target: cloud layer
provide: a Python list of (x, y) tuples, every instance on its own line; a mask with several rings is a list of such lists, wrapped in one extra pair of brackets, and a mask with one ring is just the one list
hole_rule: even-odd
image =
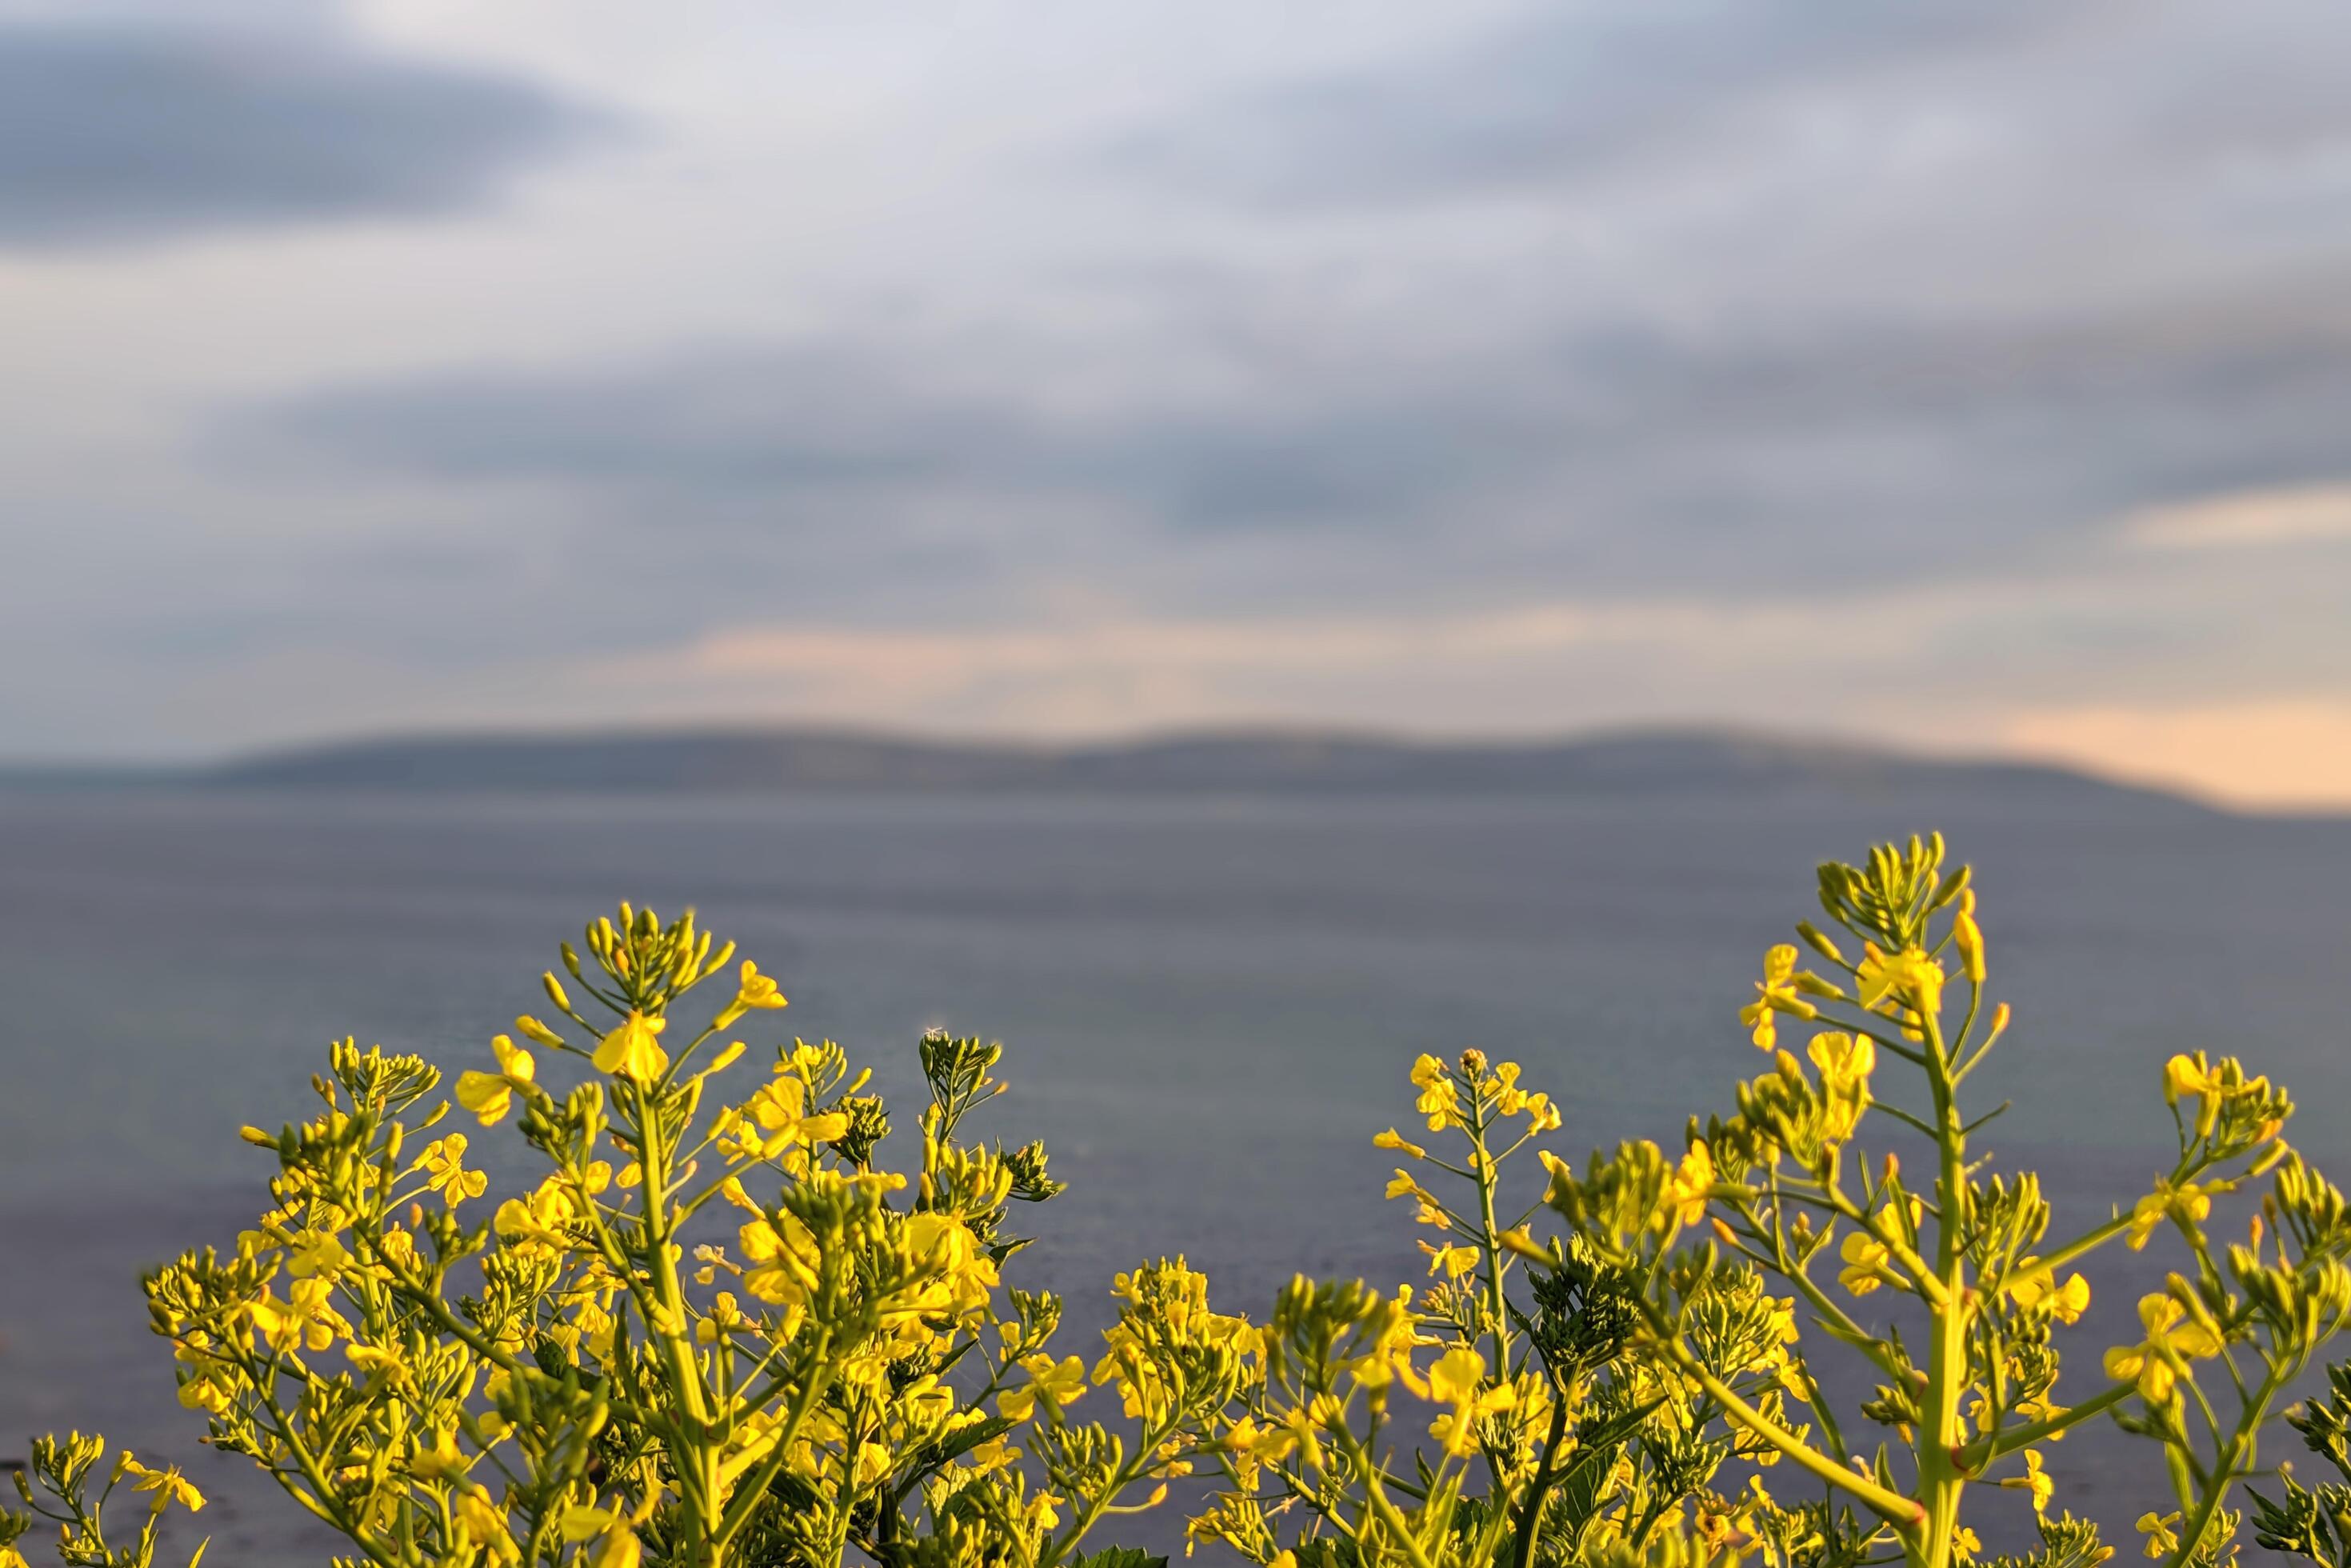
[[(1779, 0), (1114, 8), (1040, 27), (1019, 6), (980, 6), (955, 31), (854, 7), (549, 5), (270, 30), (120, 14), (102, 26), (0, 21), (0, 79), (40, 95), (1, 110), (70, 133), (0, 154), (0, 268), (13, 244), (29, 319), (5, 449), (37, 587), (0, 588), (0, 649), (73, 648), (73, 687), (0, 697), (24, 750), (195, 750), (412, 723), (809, 716), (971, 729), (1118, 730), (1236, 716), (1520, 732), (1651, 716), (1843, 727), (1920, 744), (2064, 746), (2068, 725), (2124, 762), (2153, 715), (2351, 713), (2351, 109), (2335, 78), (2351, 17), (2315, 3), (1874, 6)], [(554, 157), (601, 121), (643, 128), (589, 158)], [(62, 610), (89, 594), (120, 608), (103, 632)]]

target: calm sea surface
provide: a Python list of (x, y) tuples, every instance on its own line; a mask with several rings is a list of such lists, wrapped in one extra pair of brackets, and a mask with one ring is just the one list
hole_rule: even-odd
[[(172, 1400), (168, 1351), (145, 1332), (137, 1271), (185, 1246), (225, 1240), (258, 1207), (265, 1156), (237, 1142), (236, 1126), (298, 1117), (328, 1040), (348, 1034), (461, 1067), (486, 1059), (487, 1037), (535, 1005), (556, 944), (623, 896), (669, 912), (686, 904), (781, 980), (792, 1006), (750, 1022), (840, 1040), (902, 1095), (914, 1083), (913, 1041), (934, 1024), (1005, 1040), (1013, 1090), (997, 1113), (1005, 1137), (1044, 1136), (1071, 1193), (1037, 1214), (1029, 1276), (1071, 1295), (1073, 1348), (1097, 1323), (1108, 1275), (1145, 1257), (1181, 1251), (1212, 1272), (1219, 1306), (1259, 1312), (1291, 1271), (1400, 1280), (1420, 1272), (1406, 1215), (1378, 1197), (1390, 1165), (1368, 1139), (1405, 1115), (1404, 1073), (1416, 1053), (1475, 1046), (1518, 1061), (1568, 1109), (1553, 1146), (1573, 1157), (1618, 1136), (1674, 1137), (1689, 1112), (1728, 1108), (1731, 1079), (1761, 1069), (1735, 1019), (1763, 949), (1810, 913), (1814, 861), (1856, 856), (1875, 836), (1940, 825), (1978, 869), (1999, 989), (2018, 1007), (2014, 1043), (1982, 1076), (1982, 1103), (2017, 1103), (1982, 1138), (2061, 1187), (2061, 1223), (2141, 1192), (2172, 1136), (2157, 1085), (2167, 1055), (2200, 1046), (2241, 1053), (2297, 1092), (2299, 1145), (2351, 1167), (2351, 1075), (2344, 998), (2351, 984), (2351, 823), (2249, 822), (2147, 810), (2018, 820), (1975, 810), (1411, 801), (344, 798), (0, 794), (0, 1456), (31, 1431), (76, 1423), (186, 1459), (220, 1500), (204, 1517), (224, 1568), (325, 1561), (284, 1501), (244, 1485)], [(2127, 1552), (2153, 1455), (2105, 1432), (2079, 1434), (2050, 1456), (2071, 1497)], [(2095, 1350), (2123, 1336), (2136, 1289), (2169, 1263), (2126, 1254), (2083, 1330), (2060, 1397), (2095, 1388)]]

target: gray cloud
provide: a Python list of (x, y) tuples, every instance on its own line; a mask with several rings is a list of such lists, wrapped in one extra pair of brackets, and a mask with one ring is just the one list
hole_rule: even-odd
[(521, 167), (575, 145), (609, 123), (601, 116), (509, 75), (368, 51), (317, 29), (214, 30), (118, 23), (90, 26), (21, 22), (0, 26), (0, 244), (39, 247), (142, 243), (226, 228), (381, 214), (432, 214), (472, 206), (493, 195)]
[(1973, 6), (1871, 5), (1865, 0), (1657, 0), (1657, 4), (1558, 5), (1524, 14), (1487, 33), (1405, 59), (1253, 87), (1113, 138), (1105, 153), (1116, 169), (1279, 207), (1476, 197), (1503, 186), (1615, 167), (1666, 147), (1701, 148), (1748, 112), (1802, 94), (1848, 91), (1862, 78), (2013, 47), (2076, 24), (2067, 6), (2013, 0)]
[[(1254, 391), (1209, 402), (1136, 387), (1076, 413), (1031, 393), (1016, 368), (992, 388), (940, 388), (923, 366), (953, 358), (893, 342), (723, 351), (550, 374), (480, 371), (329, 389), (241, 413), (219, 433), (235, 460), (303, 461), (460, 485), (517, 480), (606, 497), (605, 516), (767, 531), (787, 550), (810, 525), (852, 508), (879, 547), (896, 520), (937, 533), (936, 495), (1037, 498), (1089, 514), (1142, 559), (1266, 538), (1310, 551), (1335, 534), (1364, 561), (1388, 560), (1398, 590), (1522, 569), (1573, 572), (1580, 587), (1647, 590), (1666, 581), (1728, 591), (1762, 580), (1911, 580), (2096, 543), (2118, 513), (2147, 503), (2237, 487), (2341, 477), (2351, 409), (2351, 319), (2339, 287), (2300, 295), (2177, 300), (2052, 323), (1949, 328), (1917, 322), (1855, 324), (1833, 334), (1558, 329), (1398, 380), (1371, 353), (1353, 364), (1310, 351), (1256, 352)], [(1018, 554), (1000, 509), (971, 507), (970, 535)]]

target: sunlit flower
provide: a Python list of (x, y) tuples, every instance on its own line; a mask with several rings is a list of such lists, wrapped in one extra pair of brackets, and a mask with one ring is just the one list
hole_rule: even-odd
[(2210, 1328), (2188, 1319), (2187, 1308), (2167, 1293), (2152, 1293), (2140, 1299), (2139, 1312), (2147, 1337), (2137, 1345), (2109, 1349), (2104, 1359), (2105, 1369), (2114, 1380), (2136, 1383), (2141, 1396), (2152, 1405), (2167, 1403), (2175, 1386), (2180, 1361), (2218, 1356), (2223, 1348), (2220, 1339)]
[(455, 1096), (460, 1105), (476, 1114), (483, 1126), (496, 1124), (508, 1113), (515, 1088), (534, 1080), (535, 1065), (529, 1051), (516, 1046), (507, 1035), (496, 1035), (490, 1042), (499, 1066), (495, 1074), (471, 1071), (459, 1074)]
[(593, 1055), (593, 1064), (598, 1071), (630, 1078), (640, 1083), (648, 1083), (658, 1078), (668, 1065), (668, 1058), (657, 1040), (668, 1020), (632, 1009), (621, 1023), (604, 1036)]

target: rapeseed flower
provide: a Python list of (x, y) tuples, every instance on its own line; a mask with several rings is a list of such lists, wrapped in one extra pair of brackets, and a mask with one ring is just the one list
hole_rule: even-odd
[(2141, 1396), (2151, 1405), (2162, 1405), (2171, 1398), (2181, 1362), (2220, 1355), (2223, 1347), (2218, 1336), (2205, 1325), (2189, 1320), (2187, 1309), (2168, 1293), (2152, 1293), (2141, 1298), (2138, 1311), (2147, 1337), (2137, 1345), (2110, 1348), (2104, 1359), (2105, 1370), (2116, 1381), (2136, 1383)]
[(161, 1515), (172, 1502), (178, 1502), (193, 1512), (201, 1511), (207, 1505), (204, 1497), (183, 1475), (177, 1467), (150, 1468), (141, 1463), (126, 1450), (118, 1464), (117, 1476), (136, 1478), (133, 1491), (151, 1494), (150, 1513)]
[(597, 1071), (626, 1077), (642, 1084), (653, 1082), (668, 1066), (668, 1058), (657, 1040), (668, 1020), (632, 1009), (622, 1021), (602, 1038), (592, 1058)]
[(529, 1051), (516, 1046), (509, 1036), (493, 1036), (492, 1048), (499, 1066), (495, 1074), (471, 1071), (460, 1073), (455, 1094), (460, 1105), (475, 1113), (482, 1126), (495, 1125), (508, 1113), (516, 1087), (534, 1081), (535, 1065)]

